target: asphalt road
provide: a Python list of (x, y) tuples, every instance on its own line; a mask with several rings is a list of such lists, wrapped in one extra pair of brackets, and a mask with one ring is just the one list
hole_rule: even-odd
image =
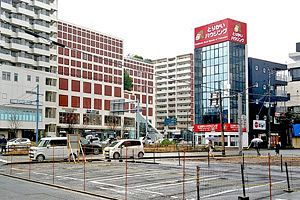
[(34, 199), (39, 200), (37, 199), (48, 200), (67, 200), (71, 199), (76, 200), (85, 200), (98, 199), (100, 198), (92, 197), (87, 195), (55, 188), (42, 185), (38, 184), (11, 178), (4, 176), (0, 176), (0, 196), (1, 200), (30, 200)]
[[(156, 164), (135, 163), (114, 161), (110, 162), (96, 162), (86, 163), (85, 169), (83, 163), (79, 163), (75, 164), (71, 163), (48, 163), (1, 166), (0, 172), (9, 174), (20, 177), (47, 183), (52, 183), (79, 190), (85, 190), (92, 193), (99, 194), (119, 199), (132, 199), (136, 200), (157, 199), (196, 199), (196, 166), (200, 166), (200, 193), (201, 199), (219, 200), (224, 199), (237, 199), (237, 197), (242, 195), (240, 165), (236, 164), (221, 164), (212, 159), (209, 169), (206, 162), (201, 162), (198, 160), (181, 160), (180, 165), (177, 159), (158, 159)], [(269, 184), (268, 167), (265, 165), (245, 165), (246, 195), (253, 199), (269, 199)], [(285, 173), (282, 173), (279, 166), (272, 166), (272, 195), (283, 195), (286, 187), (286, 180)], [(300, 187), (300, 168), (293, 168), (290, 175), (292, 178), (292, 187)]]
[[(209, 168), (206, 161), (195, 159), (178, 160), (176, 157), (172, 159), (156, 159), (154, 164), (153, 159), (147, 160), (142, 160), (148, 163), (119, 162), (116, 159), (111, 162), (101, 161), (84, 163), (48, 163), (26, 164), (0, 165), (0, 173), (10, 174), (15, 176), (42, 182), (59, 185), (78, 190), (84, 190), (96, 194), (107, 196), (118, 199), (132, 199), (136, 200), (157, 199), (197, 199), (196, 174), (196, 167), (200, 166), (200, 195), (201, 199), (217, 200), (228, 199), (237, 199), (237, 197), (242, 195), (241, 172), (241, 168), (240, 164), (222, 163), (212, 157)], [(269, 185), (269, 169), (266, 164), (259, 163), (255, 164), (245, 164), (245, 178), (246, 196), (249, 196), (251, 200), (256, 199), (269, 199), (270, 190)], [(46, 193), (48, 186), (44, 186), (28, 183), (21, 182), (16, 184), (22, 189), (16, 191), (16, 187), (12, 184), (1, 177), (0, 193), (1, 197), (8, 199), (19, 198), (11, 195), (15, 193), (22, 195), (27, 194), (29, 200), (34, 198), (28, 194), (37, 192), (36, 196), (44, 194), (50, 198), (56, 199), (56, 192), (52, 193)], [(272, 186), (271, 191), (274, 199), (289, 200), (300, 199), (299, 192), (288, 194), (282, 191), (287, 188), (286, 176), (285, 172), (281, 172), (279, 164), (271, 167), (271, 178)], [(300, 189), (300, 167), (289, 166), (291, 187), (297, 191)], [(70, 195), (75, 193), (63, 190), (58, 190), (57, 195), (67, 195), (58, 198), (65, 199), (71, 199)], [(293, 151), (281, 151), (286, 156), (299, 156), (299, 150)], [(274, 155), (274, 151), (263, 150), (261, 155), (266, 155), (270, 153)], [(255, 151), (246, 151), (245, 155), (255, 155)], [(36, 190), (26, 189), (27, 185)], [(169, 155), (176, 155), (176, 153), (166, 154)], [(4, 184), (1, 182), (8, 182), (9, 184)], [(38, 199), (48, 199), (46, 198), (35, 198)], [(85, 199), (81, 197), (78, 199)]]

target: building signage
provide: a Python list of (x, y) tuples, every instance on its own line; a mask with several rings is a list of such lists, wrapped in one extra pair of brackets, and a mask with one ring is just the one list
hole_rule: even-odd
[(300, 124), (294, 124), (292, 125), (293, 129), (292, 130), (294, 138), (295, 137), (299, 137), (300, 135)]
[[(194, 127), (194, 132), (221, 132), (221, 125), (220, 123), (218, 124), (195, 124)], [(224, 123), (224, 131), (227, 132), (238, 132), (238, 124), (236, 124)], [(242, 128), (242, 131), (245, 132), (246, 132), (246, 128)]]
[(266, 121), (264, 120), (253, 120), (253, 130), (266, 130)]
[(247, 44), (247, 27), (246, 23), (241, 22), (237, 21), (227, 18), (228, 19), (221, 20), (210, 24), (195, 28), (194, 43), (195, 41), (195, 48), (199, 48), (210, 45), (220, 43), (226, 41), (230, 41), (242, 44)]

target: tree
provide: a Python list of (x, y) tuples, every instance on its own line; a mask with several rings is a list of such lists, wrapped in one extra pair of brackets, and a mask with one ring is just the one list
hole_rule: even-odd
[(123, 77), (124, 79), (124, 83), (123, 87), (125, 91), (126, 90), (131, 91), (132, 89), (133, 83), (132, 79), (126, 70), (125, 69)]
[(11, 138), (15, 138), (17, 134), (18, 129), (21, 127), (21, 123), (19, 119), (18, 120), (18, 115), (16, 113), (12, 113), (10, 116), (9, 122), (9, 126), (12, 134), (8, 137)]

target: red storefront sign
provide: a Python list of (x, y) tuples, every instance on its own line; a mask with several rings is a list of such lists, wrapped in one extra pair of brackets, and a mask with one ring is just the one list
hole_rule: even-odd
[(230, 41), (242, 44), (247, 44), (247, 27), (246, 23), (241, 22), (227, 18), (228, 19), (221, 20), (210, 24), (195, 28), (194, 43), (195, 41), (195, 48), (198, 48), (211, 45), (214, 44), (220, 43), (226, 41)]
[[(221, 132), (221, 124), (195, 124), (194, 127), (194, 132)], [(238, 124), (234, 124), (224, 123), (224, 132), (238, 132)], [(242, 128), (242, 131), (245, 132), (246, 132), (246, 128)]]

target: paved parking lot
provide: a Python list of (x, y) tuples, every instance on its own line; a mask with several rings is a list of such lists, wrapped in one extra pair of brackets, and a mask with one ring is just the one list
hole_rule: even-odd
[[(212, 158), (210, 167), (208, 168), (207, 163), (202, 161), (193, 159), (181, 160), (180, 165), (177, 159), (160, 159), (156, 160), (157, 164), (148, 164), (153, 161), (152, 159), (145, 163), (120, 162), (116, 160), (109, 162), (99, 161), (86, 163), (84, 168), (84, 163), (48, 163), (11, 165), (1, 166), (0, 171), (12, 175), (42, 182), (60, 185), (79, 190), (85, 190), (94, 193), (118, 199), (135, 199), (139, 200), (148, 199), (196, 199), (196, 166), (200, 166), (200, 193), (201, 199), (227, 199), (231, 198), (235, 199), (242, 194), (240, 164), (219, 163)], [(246, 193), (251, 199), (269, 199), (269, 184), (268, 167), (265, 165), (250, 165), (245, 167)], [(272, 195), (280, 195), (284, 194), (283, 189), (287, 188), (285, 173), (282, 173), (279, 166), (272, 166)], [(292, 186), (300, 188), (300, 168), (292, 168)]]

